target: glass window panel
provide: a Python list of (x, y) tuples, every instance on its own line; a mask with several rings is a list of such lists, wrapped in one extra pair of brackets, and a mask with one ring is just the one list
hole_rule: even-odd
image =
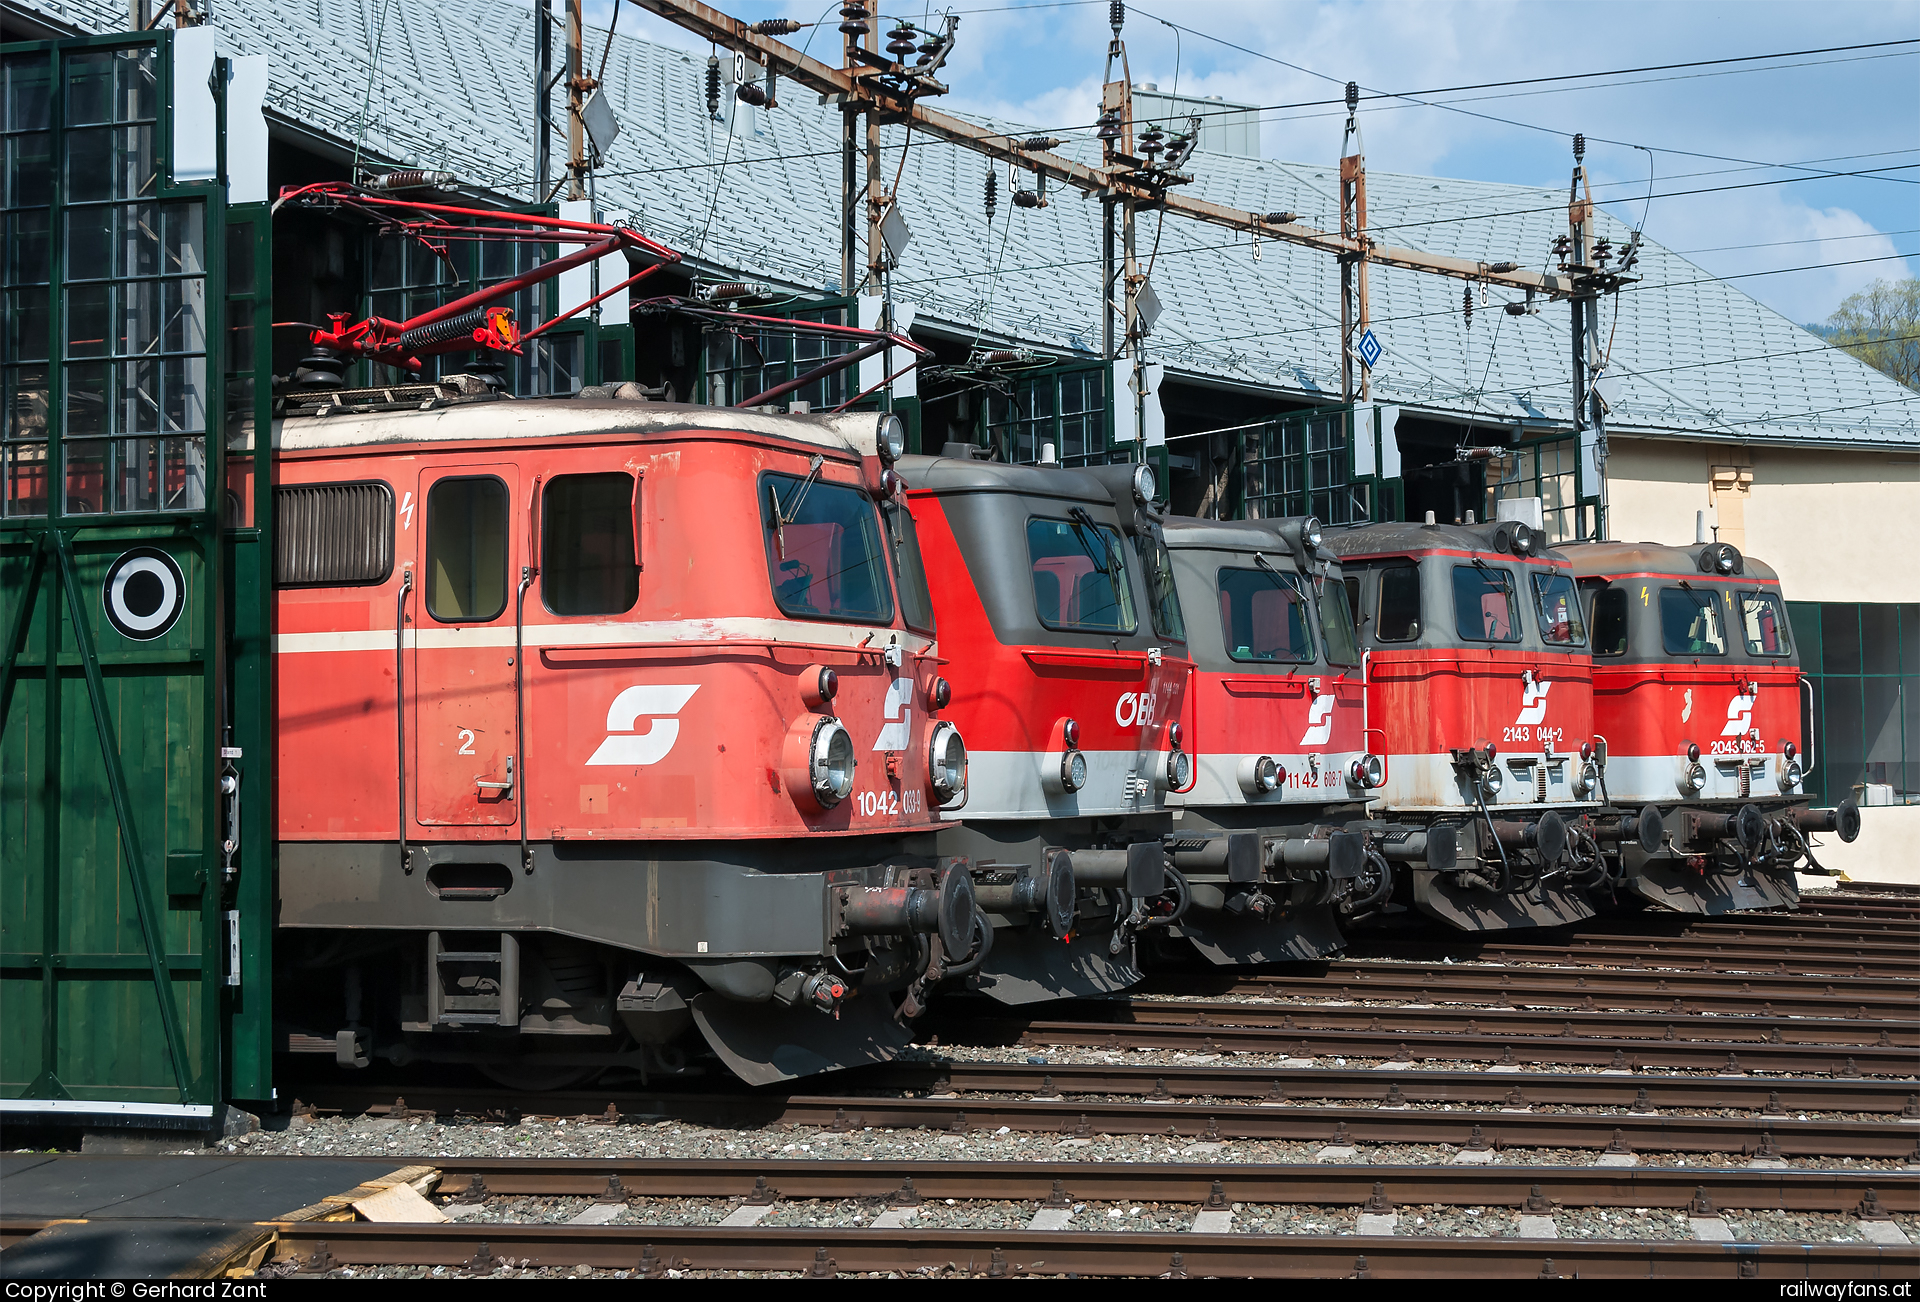
[(114, 255), (116, 244), (113, 218), (122, 210), (93, 207), (69, 209), (65, 215), (66, 241), (66, 279), (71, 282), (109, 277), (116, 273)]
[(228, 226), (226, 232), (226, 292), (229, 297), (249, 296), (253, 293), (255, 280), (254, 236), (255, 228), (252, 223), (236, 223)]
[(48, 356), (48, 341), (51, 330), (49, 310), (49, 290), (45, 285), (10, 291), (0, 296), (0, 304), (4, 305), (4, 321), (0, 323), (0, 361), (12, 362), (45, 360)]
[(70, 54), (66, 62), (67, 94), (67, 123), (78, 125), (146, 120), (155, 117), (155, 52), (152, 46)]
[(51, 134), (43, 132), (5, 138), (4, 144), (4, 175), (0, 177), (0, 201), (10, 208), (42, 207), (52, 201)]
[(1615, 656), (1624, 655), (1628, 647), (1629, 594), (1626, 590), (1609, 588), (1596, 593), (1592, 614), (1593, 636), (1593, 653), (1597, 656)]
[(202, 508), (205, 504), (205, 460), (203, 439), (163, 438), (118, 441), (117, 492), (112, 508), (123, 511), (185, 510)]
[(508, 493), (502, 481), (492, 476), (438, 480), (428, 494), (427, 609), (442, 622), (492, 620), (505, 609), (508, 583)]
[(910, 627), (930, 634), (936, 630), (935, 616), (918, 540), (915, 520), (907, 506), (889, 501), (881, 506), (893, 547), (895, 583), (899, 593), (903, 617)]
[(1580, 646), (1585, 644), (1586, 632), (1581, 619), (1578, 599), (1573, 582), (1566, 574), (1533, 574), (1532, 583), (1542, 639), (1551, 645)]
[(108, 362), (69, 364), (65, 376), (66, 384), (64, 434), (69, 437), (82, 437), (110, 432), (110, 413), (112, 366)]
[(65, 468), (66, 500), (64, 511), (69, 514), (99, 513), (106, 509), (105, 491), (107, 479), (108, 443), (103, 440), (69, 440), (62, 445)]
[(203, 356), (164, 358), (159, 365), (162, 391), (161, 422), (163, 431), (201, 432), (206, 426), (205, 400), (206, 362)]
[(761, 479), (771, 580), (777, 604), (789, 616), (806, 619), (832, 618), (875, 623), (889, 622), (894, 612), (885, 551), (874, 503), (859, 489), (783, 474), (768, 474)]
[(1027, 540), (1037, 612), (1042, 623), (1053, 629), (1132, 634), (1137, 627), (1126, 560), (1117, 532), (1108, 526), (1068, 520), (1030, 519), (1027, 528)]
[(205, 275), (205, 223), (202, 203), (167, 204), (162, 210), (164, 261), (159, 270), (161, 274), (195, 276)]
[(48, 435), (48, 406), (50, 394), (47, 369), (44, 365), (0, 367), (0, 434), (7, 438), (45, 439)]
[(1748, 653), (1755, 656), (1785, 656), (1792, 652), (1788, 621), (1777, 597), (1763, 592), (1753, 591), (1738, 594), (1744, 638)]
[(7, 516), (36, 516), (47, 514), (47, 445), (43, 443), (9, 445), (0, 449), (0, 485), (0, 501)]
[(1826, 674), (1859, 674), (1862, 662), (1859, 625), (1860, 607), (1852, 603), (1822, 603), (1820, 607), (1820, 625), (1823, 655), (1820, 670)]
[(1519, 641), (1520, 635), (1516, 606), (1513, 575), (1503, 568), (1467, 565), (1453, 567), (1453, 586), (1457, 633), (1464, 640), (1498, 642)]
[(1227, 652), (1233, 660), (1308, 663), (1315, 659), (1305, 598), (1299, 576), (1261, 569), (1222, 568), (1217, 575), (1223, 633)]
[(1168, 551), (1157, 537), (1143, 535), (1137, 539), (1137, 546), (1146, 576), (1150, 605), (1151, 622), (1157, 636), (1181, 642), (1186, 640), (1183, 615)]
[(7, 58), (0, 72), (5, 81), (3, 126), (6, 131), (38, 131), (49, 129), (52, 99), (52, 66), (46, 52), (19, 55)]
[(1418, 638), (1421, 628), (1420, 572), (1414, 565), (1389, 567), (1381, 572), (1377, 637), (1382, 642), (1410, 641)]
[[(160, 348), (167, 352), (203, 353), (206, 349), (205, 325), (206, 321), (206, 283), (203, 278), (153, 282), (161, 286), (161, 329)], [(138, 349), (128, 348), (129, 352), (145, 352), (151, 349), (144, 345)]]
[(122, 433), (158, 433), (162, 427), (162, 402), (160, 364), (152, 359), (120, 363), (117, 369), (119, 385), (114, 429)]
[(72, 285), (66, 289), (66, 357), (100, 357), (112, 353), (113, 333), (111, 324), (113, 288), (109, 283)]
[(634, 476), (617, 473), (557, 476), (543, 491), (541, 577), (543, 601), (554, 614), (569, 616), (622, 614), (637, 602), (639, 579), (633, 532)]
[(1319, 585), (1318, 607), (1326, 656), (1329, 664), (1347, 666), (1358, 664), (1360, 658), (1347, 590), (1344, 584), (1323, 582)]
[(48, 238), (49, 214), (45, 209), (8, 213), (0, 227), (0, 281), (11, 285), (48, 284), (51, 269), (50, 248)]
[(1865, 603), (1860, 606), (1860, 641), (1862, 656), (1862, 672), (1871, 675), (1899, 674), (1899, 647), (1900, 643), (1899, 608), (1891, 603)]
[(1666, 654), (1674, 656), (1723, 655), (1727, 652), (1718, 592), (1675, 588), (1661, 590), (1660, 598), (1663, 644)]

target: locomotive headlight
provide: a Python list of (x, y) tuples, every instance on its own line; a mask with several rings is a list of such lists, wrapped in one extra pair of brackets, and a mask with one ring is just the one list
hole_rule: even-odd
[(1705, 767), (1696, 762), (1690, 764), (1683, 777), (1682, 789), (1696, 794), (1704, 791), (1707, 784), (1707, 775)]
[(852, 793), (857, 762), (853, 740), (849, 732), (837, 719), (823, 719), (814, 730), (810, 750), (810, 779), (814, 796), (823, 808), (831, 808)]
[(952, 723), (942, 721), (933, 728), (929, 749), (929, 780), (932, 791), (941, 804), (949, 803), (964, 792), (967, 779), (967, 751), (959, 731)]
[(1504, 777), (1500, 769), (1490, 762), (1480, 778), (1481, 790), (1486, 797), (1491, 798), (1497, 796), (1504, 785)]
[(1076, 792), (1085, 786), (1087, 779), (1087, 763), (1083, 752), (1077, 749), (1073, 749), (1066, 752), (1062, 760), (1060, 770), (1060, 779), (1062, 787), (1069, 793)]
[(1133, 492), (1137, 502), (1144, 505), (1154, 499), (1157, 488), (1157, 483), (1154, 472), (1150, 466), (1143, 463), (1135, 467), (1133, 475)]
[(1576, 796), (1586, 797), (1597, 789), (1599, 778), (1598, 766), (1589, 759), (1582, 766), (1574, 782), (1574, 792)]
[(1516, 523), (1512, 532), (1512, 541), (1515, 554), (1523, 556), (1530, 554), (1533, 546), (1533, 534), (1530, 526), (1524, 523)]
[(1320, 547), (1323, 536), (1323, 531), (1321, 523), (1317, 518), (1309, 516), (1303, 521), (1301, 529), (1301, 536), (1309, 549), (1316, 549)]
[(1238, 767), (1238, 780), (1244, 791), (1250, 795), (1268, 794), (1278, 789), (1284, 780), (1284, 774), (1275, 760), (1268, 755), (1243, 758)]
[(1184, 750), (1174, 750), (1169, 752), (1167, 764), (1167, 779), (1170, 787), (1176, 790), (1182, 790), (1187, 787), (1192, 777), (1192, 759)]
[(876, 445), (878, 454), (883, 463), (891, 464), (904, 454), (906, 449), (906, 431), (903, 423), (898, 415), (889, 413), (881, 416), (876, 432)]
[(1778, 780), (1782, 792), (1790, 792), (1801, 784), (1805, 773), (1797, 760), (1789, 758), (1781, 765)]
[(1384, 783), (1385, 764), (1380, 756), (1370, 753), (1366, 753), (1355, 758), (1349, 766), (1347, 777), (1350, 784), (1363, 789), (1375, 789)]

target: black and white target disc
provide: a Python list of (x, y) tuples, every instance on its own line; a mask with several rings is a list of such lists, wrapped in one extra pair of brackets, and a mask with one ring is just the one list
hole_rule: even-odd
[(185, 608), (186, 586), (182, 570), (172, 557), (158, 548), (140, 547), (123, 552), (109, 568), (103, 586), (102, 597), (106, 617), (115, 629), (129, 639), (145, 641), (160, 638), (169, 631)]

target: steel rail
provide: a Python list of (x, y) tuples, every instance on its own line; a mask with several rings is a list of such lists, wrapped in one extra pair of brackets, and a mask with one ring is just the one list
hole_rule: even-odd
[(1607, 941), (1528, 945), (1499, 940), (1451, 938), (1444, 941), (1396, 941), (1372, 939), (1354, 943), (1361, 957), (1425, 959), (1455, 958), (1456, 962), (1535, 964), (1547, 966), (1607, 966), (1637, 971), (1713, 969), (1750, 975), (1813, 975), (1912, 980), (1920, 976), (1920, 953), (1859, 956), (1836, 953), (1811, 954), (1794, 948), (1728, 947), (1681, 943), (1663, 937), (1644, 944), (1625, 943), (1626, 937)]
[(1510, 1078), (1507, 1106), (1500, 1109), (1419, 1107), (1333, 1107), (1276, 1100), (1259, 1103), (1173, 1101), (1144, 1096), (1120, 1102), (1035, 1098), (869, 1098), (845, 1096), (796, 1096), (653, 1095), (648, 1100), (648, 1119), (664, 1117), (718, 1129), (784, 1124), (847, 1131), (860, 1128), (929, 1129), (961, 1134), (1007, 1126), (1012, 1131), (1080, 1136), (1140, 1134), (1194, 1138), (1258, 1139), (1327, 1143), (1470, 1145), (1477, 1126), (1485, 1146), (1602, 1150), (1619, 1140), (1634, 1151), (1747, 1153), (1758, 1150), (1765, 1134), (1774, 1148), (1789, 1157), (1919, 1159), (1920, 1128), (1897, 1123), (1818, 1119), (1533, 1112), (1528, 1079)]
[(1855, 1171), (1803, 1171), (1737, 1168), (1178, 1163), (984, 1162), (882, 1157), (871, 1161), (789, 1159), (497, 1158), (424, 1155), (393, 1160), (440, 1170), (437, 1194), (466, 1195), (480, 1179), (486, 1197), (723, 1198), (798, 1200), (881, 1200), (898, 1207), (929, 1199), (1028, 1201), (1045, 1200), (1344, 1205), (1363, 1205), (1379, 1195), (1396, 1204), (1463, 1206), (1521, 1206), (1530, 1198), (1545, 1197), (1564, 1207), (1690, 1208), (1704, 1194), (1716, 1208), (1856, 1213), (1870, 1192), (1885, 1213), (1920, 1214), (1920, 1174)]
[(1526, 1036), (1468, 1032), (1366, 1031), (1218, 1026), (1002, 1020), (963, 1023), (945, 1019), (929, 1024), (958, 1041), (977, 1045), (1072, 1046), (1119, 1050), (1149, 1048), (1208, 1053), (1223, 1052), (1270, 1054), (1302, 1058), (1330, 1055), (1412, 1062), (1422, 1060), (1582, 1065), (1633, 1070), (1648, 1068), (1720, 1070), (1729, 1075), (1748, 1070), (1844, 1076), (1858, 1074), (1912, 1076), (1916, 1057), (1913, 1047), (1773, 1043), (1681, 1038), (1675, 1026), (1673, 1039), (1616, 1039), (1575, 1036)]
[(1067, 1231), (882, 1230), (829, 1228), (781, 1229), (662, 1225), (569, 1226), (303, 1222), (277, 1224), (276, 1260), (350, 1264), (444, 1265), (489, 1271), (506, 1255), (545, 1267), (585, 1265), (658, 1276), (670, 1268), (727, 1271), (790, 1271), (821, 1279), (843, 1273), (915, 1272), (924, 1269), (1002, 1277), (1014, 1275), (1133, 1277), (1426, 1277), (1458, 1275), (1733, 1278), (1910, 1278), (1911, 1250), (1867, 1244), (1716, 1243), (1579, 1240), (1464, 1239), (1415, 1236), (1333, 1236)]
[[(1906, 998), (1909, 1008), (1920, 1003), (1920, 978), (1879, 978), (1788, 974), (1777, 971), (1747, 972), (1612, 970), (1577, 964), (1511, 966), (1479, 961), (1434, 962), (1349, 956), (1333, 960), (1275, 965), (1277, 975), (1322, 975), (1329, 980), (1422, 976), (1444, 983), (1492, 980), (1501, 985), (1526, 981), (1550, 983), (1572, 982), (1578, 988), (1629, 990), (1648, 989), (1657, 994), (1722, 991), (1765, 995), (1771, 992), (1821, 998), (1827, 1006), (1852, 1004), (1875, 993)], [(1197, 976), (1190, 970), (1183, 977), (1221, 981), (1262, 979), (1257, 971), (1209, 969)]]
[[(1704, 1016), (1671, 1009), (1653, 1013), (1604, 1012), (1584, 1009), (1542, 1010), (1508, 1007), (1450, 1009), (1410, 1006), (1344, 1008), (1325, 1004), (1303, 1007), (1225, 1000), (1177, 1000), (1137, 997), (1104, 1002), (1073, 1002), (1048, 1006), (1048, 1014), (1128, 1025), (1174, 1025), (1361, 1031), (1381, 1035), (1467, 1032), (1530, 1037), (1570, 1036), (1631, 1041), (1660, 1040), (1667, 1031), (1685, 1030), (1687, 1041), (1734, 1045), (1758, 1043), (1872, 1048), (1920, 1048), (1920, 1021), (1909, 1019), (1852, 1020), (1837, 1018), (1789, 1018), (1761, 1016), (1757, 1005), (1742, 1015)], [(1910, 1054), (1909, 1063), (1920, 1067), (1920, 1054)]]
[[(1920, 1122), (1920, 1082), (1907, 1080), (1587, 1073), (1528, 1074), (1476, 1071), (1240, 1067), (1223, 1065), (1146, 1065), (951, 1061), (920, 1064), (900, 1062), (846, 1072), (839, 1078), (852, 1091), (886, 1090), (950, 1097), (981, 1093), (1054, 1097), (1083, 1095), (1265, 1101), (1316, 1099), (1384, 1101), (1394, 1089), (1412, 1104), (1501, 1104), (1515, 1087), (1533, 1104), (1651, 1110), (1680, 1108), (1794, 1112), (1882, 1113)], [(392, 1102), (392, 1088), (308, 1082), (284, 1087), (301, 1095), (303, 1110), (390, 1116), (401, 1106), (411, 1115), (513, 1115), (600, 1119), (610, 1106), (616, 1116), (672, 1116), (686, 1101), (673, 1093), (622, 1091), (513, 1092), (494, 1088), (407, 1087), (406, 1098)], [(742, 1108), (765, 1114), (777, 1097), (745, 1095), (737, 1100)]]

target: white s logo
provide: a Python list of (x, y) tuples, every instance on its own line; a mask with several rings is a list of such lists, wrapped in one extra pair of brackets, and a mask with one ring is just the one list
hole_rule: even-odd
[[(666, 757), (678, 737), (679, 721), (669, 716), (677, 714), (697, 690), (699, 685), (650, 685), (632, 686), (620, 692), (609, 708), (607, 718), (607, 736), (586, 763), (590, 766), (639, 766), (655, 764)], [(639, 719), (646, 716), (655, 716), (646, 732), (634, 732)]]
[(876, 751), (904, 751), (909, 748), (911, 732), (911, 704), (915, 680), (902, 676), (891, 681), (884, 704), (884, 718), (891, 721), (883, 726), (873, 747)]
[(1540, 724), (1544, 719), (1547, 706), (1547, 699), (1552, 682), (1533, 682), (1529, 673), (1523, 692), (1522, 708), (1516, 720), (1516, 726)]
[(1733, 737), (1745, 735), (1752, 728), (1751, 715), (1756, 698), (1749, 694), (1740, 694), (1732, 698), (1728, 707), (1727, 720), (1720, 735), (1724, 737)]
[(1316, 695), (1310, 709), (1308, 727), (1299, 744), (1304, 747), (1326, 744), (1330, 738), (1332, 723), (1331, 718), (1336, 699), (1331, 695)]

